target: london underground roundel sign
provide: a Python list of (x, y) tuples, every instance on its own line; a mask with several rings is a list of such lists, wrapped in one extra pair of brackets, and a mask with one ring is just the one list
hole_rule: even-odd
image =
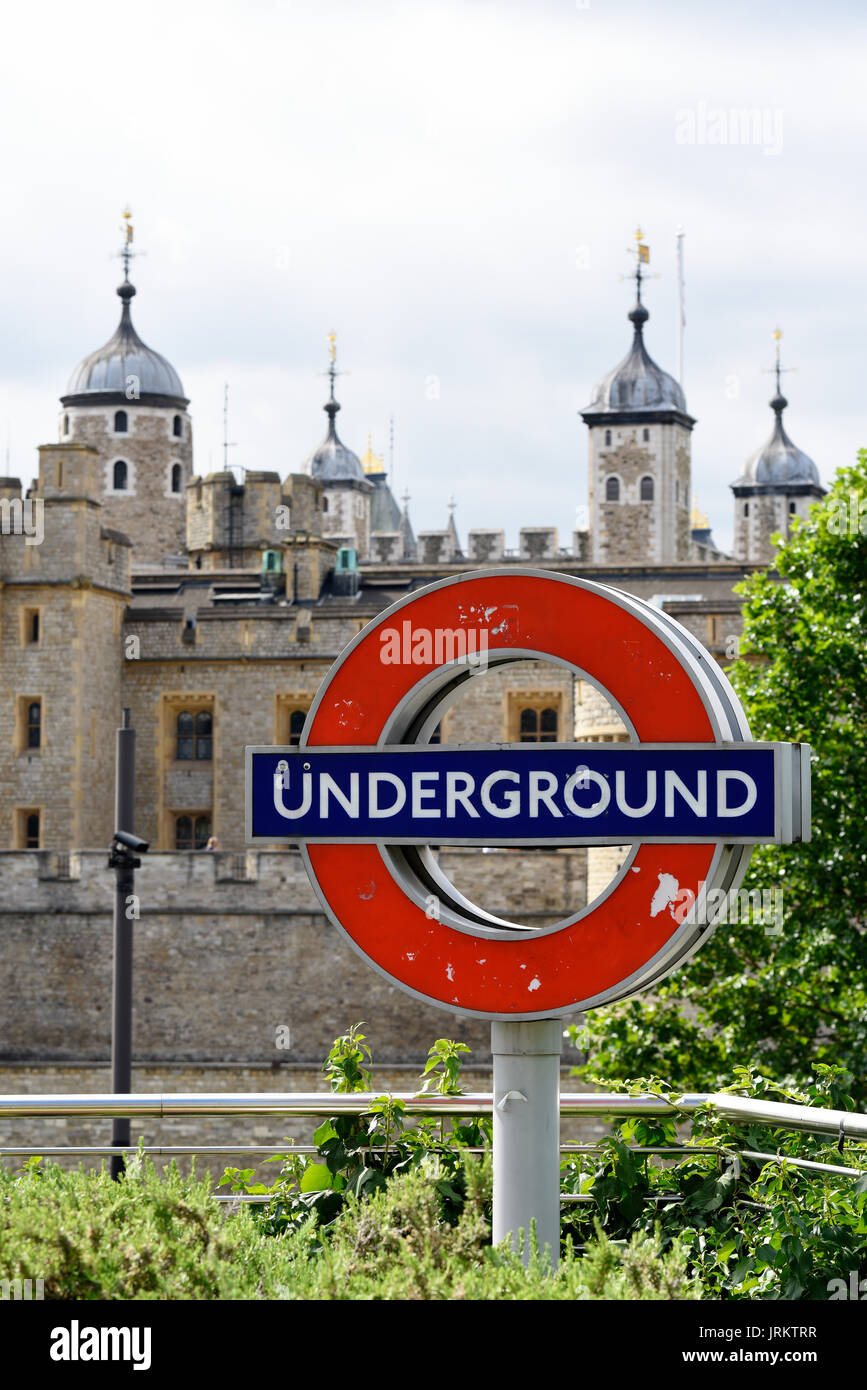
[[(438, 582), (393, 605), (360, 633), (332, 667), (311, 708), (299, 746), (247, 748), (247, 840), (252, 843), (299, 843), (311, 882), (330, 919), (371, 965), (417, 998), (462, 1014), (515, 1020), (551, 1017), (601, 1005), (644, 990), (680, 964), (711, 934), (715, 904), (739, 887), (753, 843), (803, 840), (809, 837), (809, 747), (754, 742), (736, 695), (709, 653), (674, 619), (629, 594), (585, 580), (530, 569), (502, 568)], [(481, 672), (532, 659), (560, 664), (600, 689), (626, 724), (628, 743), (430, 744), (443, 713)], [(551, 926), (531, 929), (499, 918), (467, 899), (444, 875), (430, 846), (629, 845), (626, 860), (604, 894)]]

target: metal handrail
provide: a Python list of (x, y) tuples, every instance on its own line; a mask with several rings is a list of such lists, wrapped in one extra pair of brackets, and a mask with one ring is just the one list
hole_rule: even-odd
[[(270, 1114), (288, 1117), (323, 1117), (369, 1113), (372, 1105), (383, 1098), (381, 1093), (275, 1092), (267, 1093), (177, 1093), (0, 1095), (0, 1118), (51, 1116), (133, 1117), (166, 1119), (171, 1117)], [(787, 1129), (844, 1136), (850, 1139), (867, 1139), (867, 1115), (787, 1102), (760, 1101), (723, 1092), (684, 1094), (671, 1101), (656, 1095), (631, 1096), (618, 1093), (568, 1093), (560, 1096), (560, 1117), (656, 1116), (688, 1116), (703, 1107), (713, 1108), (723, 1118)], [(390, 1099), (401, 1102), (408, 1117), (435, 1116), (450, 1117), (492, 1115), (493, 1103), (491, 1093), (471, 1093), (455, 1096), (390, 1093)]]

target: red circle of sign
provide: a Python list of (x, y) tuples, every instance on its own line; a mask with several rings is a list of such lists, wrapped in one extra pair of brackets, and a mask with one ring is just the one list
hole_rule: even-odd
[[(535, 937), (516, 932), (513, 939), (478, 937), (427, 917), (395, 881), (376, 845), (310, 845), (306, 848), (315, 881), (334, 921), (373, 966), (421, 998), (455, 1011), (493, 1017), (544, 1017), (572, 1011), (641, 972), (681, 927), (667, 906), (651, 916), (651, 902), (661, 875), (673, 875), (679, 886), (698, 894), (717, 848), (714, 844), (641, 845), (623, 880), (591, 912), (561, 930)], [(652, 628), (612, 598), (561, 577), (491, 572), (431, 588), (374, 622), (347, 653), (322, 690), (306, 738), (307, 745), (375, 745), (398, 703), (437, 663), (383, 664), (381, 632), (410, 620), (413, 630), (487, 629), (489, 651), (514, 648), (548, 654), (587, 672), (620, 704), (642, 742), (715, 742), (714, 730), (700, 694), (686, 668)]]

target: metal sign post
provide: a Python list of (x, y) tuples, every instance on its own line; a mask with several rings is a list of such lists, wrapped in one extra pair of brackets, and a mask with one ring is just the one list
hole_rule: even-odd
[[(108, 867), (115, 869), (115, 895), (113, 921), (113, 975), (111, 1051), (112, 1089), (115, 1094), (131, 1093), (132, 1035), (133, 918), (129, 911), (130, 900), (134, 892), (134, 871), (141, 863), (134, 850), (147, 851), (148, 845), (132, 833), (135, 811), (135, 732), (130, 725), (130, 709), (123, 708), (122, 725), (117, 731), (116, 767), (115, 833), (109, 852)], [(130, 1119), (116, 1117), (112, 1123), (112, 1146), (121, 1147), (130, 1145)], [(112, 1178), (117, 1179), (125, 1169), (123, 1155), (111, 1157), (110, 1169)]]
[[(319, 689), (297, 748), (247, 748), (247, 841), (299, 843), (311, 883), (328, 917), (372, 967), (416, 998), (454, 1013), (493, 1020), (495, 1240), (536, 1223), (538, 1243), (557, 1257), (559, 1222), (555, 1212), (559, 1170), (558, 1093), (561, 1018), (646, 990), (686, 960), (713, 933), (715, 896), (738, 890), (754, 843), (783, 843), (809, 838), (809, 749), (803, 745), (754, 742), (736, 694), (708, 651), (672, 618), (635, 597), (602, 585), (549, 572), (503, 567), (440, 581), (391, 606), (349, 643)], [(628, 729), (629, 744), (430, 745), (430, 740), (445, 712), (477, 673), (527, 659), (557, 663), (600, 689)], [(626, 860), (604, 894), (549, 927), (527, 928), (472, 903), (443, 873), (430, 845), (580, 845), (629, 844)]]
[(493, 1241), (495, 1245), (508, 1238), (526, 1261), (530, 1254), (533, 1233), (540, 1253), (547, 1249), (552, 1263), (556, 1267), (559, 1249), (560, 1205), (560, 1126), (559, 1122), (562, 1021), (555, 1019), (525, 1022), (494, 1021), (491, 1026), (491, 1048), (493, 1056)]

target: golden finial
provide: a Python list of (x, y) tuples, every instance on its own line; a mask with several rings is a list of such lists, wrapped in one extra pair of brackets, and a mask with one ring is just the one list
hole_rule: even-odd
[(330, 361), (333, 365), (336, 361), (336, 351), (337, 335), (333, 330), (326, 336), (329, 344), (329, 353)]
[(709, 519), (707, 515), (700, 511), (696, 500), (694, 498), (690, 520), (692, 529), (709, 529)]
[(132, 243), (134, 237), (132, 221), (132, 212), (128, 204), (122, 211), (122, 216), (124, 220), (121, 229), (125, 237), (126, 244)]
[(361, 461), (363, 469), (366, 473), (372, 473), (377, 474), (384, 471), (383, 456), (375, 454), (372, 450), (372, 437), (370, 432), (367, 437), (367, 450)]

